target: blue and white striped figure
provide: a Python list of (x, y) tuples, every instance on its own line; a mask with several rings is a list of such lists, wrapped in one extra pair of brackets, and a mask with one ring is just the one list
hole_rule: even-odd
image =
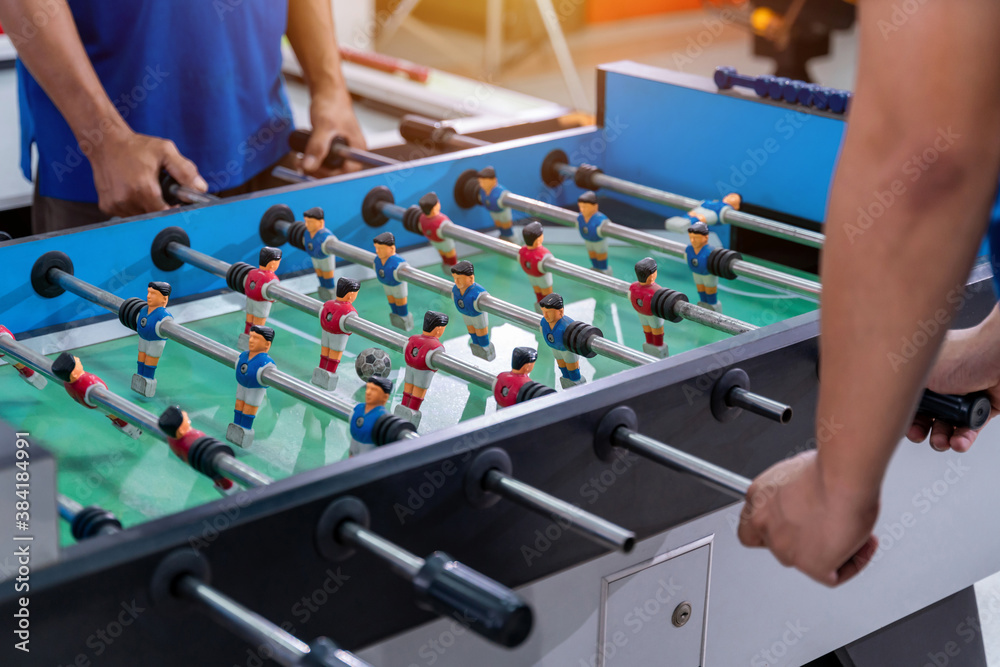
[(154, 281), (148, 283), (146, 306), (142, 307), (137, 316), (136, 329), (139, 336), (137, 366), (137, 372), (133, 376), (131, 383), (132, 390), (146, 397), (154, 397), (156, 388), (155, 372), (166, 343), (166, 338), (161, 335), (160, 327), (164, 321), (172, 319), (171, 315), (166, 309), (172, 287), (166, 282)]
[(263, 373), (267, 366), (275, 364), (268, 354), (274, 338), (274, 331), (269, 327), (254, 325), (251, 329), (248, 343), (249, 349), (240, 354), (235, 365), (237, 385), (237, 394), (234, 411), (234, 420), (227, 429), (227, 440), (241, 447), (247, 447), (252, 443), (254, 435), (253, 423), (258, 411), (266, 396), (267, 385), (263, 384)]
[(721, 200), (706, 200), (683, 216), (674, 216), (666, 219), (665, 226), (667, 231), (680, 232), (686, 232), (689, 227), (699, 222), (703, 223), (709, 227), (723, 223), (724, 212), (728, 210), (739, 210), (742, 203), (741, 195), (737, 193), (730, 193)]
[(475, 282), (474, 267), (470, 261), (461, 261), (451, 268), (451, 273), (456, 285), (452, 289), (453, 300), (456, 308), (462, 316), (471, 339), (470, 346), (473, 355), (488, 361), (495, 359), (495, 349), (489, 338), (489, 328), (488, 315), (481, 310), (479, 303), (481, 297), (488, 294), (484, 288)]

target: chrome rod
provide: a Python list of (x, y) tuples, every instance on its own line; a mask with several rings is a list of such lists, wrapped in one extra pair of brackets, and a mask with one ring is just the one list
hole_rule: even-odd
[(782, 424), (788, 423), (792, 415), (792, 407), (739, 387), (733, 387), (728, 393), (725, 400), (730, 407), (740, 408)]
[(410, 578), (415, 577), (425, 563), (423, 559), (411, 553), (352, 521), (346, 521), (337, 527), (337, 538), (350, 544), (364, 549), (389, 563)]

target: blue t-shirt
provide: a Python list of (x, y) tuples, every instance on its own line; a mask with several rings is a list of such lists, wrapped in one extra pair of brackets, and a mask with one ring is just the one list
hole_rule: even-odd
[(603, 213), (597, 212), (591, 217), (589, 221), (585, 221), (582, 214), (577, 215), (578, 228), (580, 233), (584, 240), (594, 242), (602, 241), (602, 237), (598, 233), (599, 228), (608, 218)]
[(692, 245), (688, 245), (685, 251), (688, 265), (692, 272), (701, 275), (708, 275), (708, 258), (713, 249), (709, 244), (705, 244), (697, 254)]
[(508, 190), (499, 184), (491, 190), (488, 196), (482, 188), (479, 189), (479, 199), (483, 206), (492, 212), (498, 213), (505, 210), (499, 203), (500, 197)]
[(475, 302), (479, 296), (487, 291), (477, 283), (473, 283), (467, 289), (463, 295), (456, 284), (452, 289), (454, 303), (457, 309), (461, 314), (472, 317), (483, 314), (475, 308)]
[(995, 294), (1000, 300), (1000, 192), (999, 192), (994, 204), (991, 215), (991, 220), (987, 235), (987, 239), (989, 244), (989, 255), (992, 269)]
[(303, 236), (303, 246), (305, 251), (312, 257), (318, 259), (323, 259), (329, 255), (323, 251), (322, 245), (325, 241), (332, 236), (332, 233), (324, 227), (317, 231), (313, 236), (307, 229)]
[(249, 357), (249, 351), (243, 351), (239, 356), (236, 365), (236, 375), (237, 381), (240, 385), (252, 389), (266, 386), (258, 382), (257, 377), (258, 372), (265, 366), (274, 363), (267, 353), (259, 353), (251, 359)]
[[(208, 2), (204, 0), (171, 0), (167, 2), (111, 2), (99, 0), (74, 0), (69, 3), (83, 45), (109, 97), (128, 125), (136, 132), (173, 140), (182, 154), (193, 161), (213, 192), (241, 185), (285, 155), (293, 126), (281, 72), (280, 44), (287, 24), (287, 0), (243, 0), (239, 2)], [(75, 201), (98, 202), (91, 166), (65, 120), (30, 72), (18, 61), (19, 93), (22, 142), (21, 166), (25, 176), (31, 178), (31, 144), (38, 145), (38, 188), (40, 195)], [(93, 138), (85, 138), (84, 145), (101, 141), (98, 130)]]
[(571, 318), (564, 316), (558, 321), (554, 327), (550, 327), (548, 321), (542, 318), (540, 324), (544, 340), (551, 349), (562, 351), (567, 351), (564, 341), (564, 333), (567, 326), (573, 322)]
[(373, 263), (377, 280), (381, 283), (388, 286), (396, 286), (402, 283), (393, 276), (398, 267), (405, 262), (399, 255), (392, 255), (383, 263), (381, 259), (376, 255)]
[(352, 438), (358, 442), (365, 444), (373, 445), (372, 432), (376, 423), (381, 416), (387, 414), (387, 409), (383, 406), (379, 406), (372, 408), (369, 412), (365, 413), (366, 405), (360, 402), (353, 410), (350, 422), (349, 430)]
[(148, 306), (143, 306), (139, 312), (137, 320), (137, 332), (142, 339), (149, 341), (165, 340), (166, 339), (156, 334), (156, 325), (164, 319), (172, 317), (170, 313), (164, 307), (156, 308), (151, 316), (148, 312)]

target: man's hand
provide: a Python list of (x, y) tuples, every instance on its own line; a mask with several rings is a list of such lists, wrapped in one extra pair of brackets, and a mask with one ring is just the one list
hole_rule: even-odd
[(756, 478), (748, 492), (738, 529), (739, 540), (747, 547), (768, 547), (783, 565), (796, 568), (815, 580), (828, 586), (836, 586), (850, 579), (868, 563), (877, 549), (878, 541), (871, 532), (878, 514), (879, 505), (877, 491), (860, 493), (824, 483), (817, 451), (809, 451), (774, 465)]
[(328, 153), (333, 137), (340, 135), (347, 139), (349, 145), (354, 148), (365, 149), (367, 145), (353, 110), (350, 96), (345, 87), (313, 95), (310, 110), (312, 127), (311, 136), (302, 159), (300, 167), (307, 174), (322, 178), (340, 173), (358, 170), (361, 166), (348, 160), (342, 169), (337, 171), (327, 169), (321, 165)]
[(203, 192), (207, 191), (207, 183), (199, 174), (194, 163), (182, 156), (172, 141), (135, 133), (130, 131), (121, 136), (109, 135), (88, 155), (93, 168), (95, 185), (99, 198), (99, 208), (107, 214), (125, 217), (163, 210), (169, 208), (162, 196), (160, 181), (161, 170), (165, 169), (181, 184)]
[[(952, 331), (947, 336), (928, 380), (928, 388), (941, 393), (961, 395), (978, 391), (987, 391), (992, 405), (990, 420), (1000, 413), (1000, 305), (977, 326), (969, 329)], [(922, 415), (917, 415), (907, 434), (907, 438), (914, 442), (922, 442), (930, 433), (930, 446), (937, 451), (953, 450), (957, 452), (967, 452), (979, 434), (968, 428), (956, 428), (944, 422), (936, 421)]]

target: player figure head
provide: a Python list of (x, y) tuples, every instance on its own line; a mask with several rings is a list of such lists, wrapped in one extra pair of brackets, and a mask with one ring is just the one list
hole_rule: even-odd
[(158, 281), (153, 281), (148, 283), (147, 292), (147, 303), (148, 311), (151, 312), (156, 309), (166, 306), (171, 292), (171, 287), (169, 283)]
[(369, 409), (380, 406), (384, 406), (387, 402), (392, 391), (393, 383), (388, 379), (377, 376), (373, 376), (367, 381), (365, 392), (365, 406)]
[(708, 242), (709, 231), (707, 224), (700, 222), (690, 226), (688, 230), (690, 244), (696, 252), (700, 251)]
[(336, 297), (338, 301), (343, 301), (349, 303), (354, 302), (360, 289), (360, 282), (356, 280), (345, 277), (340, 277), (337, 283), (336, 290)]
[(649, 285), (655, 282), (657, 278), (658, 266), (654, 258), (646, 257), (635, 264), (634, 268), (638, 282), (644, 285)]
[(54, 375), (64, 382), (75, 382), (83, 374), (84, 370), (79, 358), (74, 356), (67, 352), (63, 352), (53, 361), (51, 369)]
[(449, 321), (449, 317), (443, 313), (435, 311), (426, 311), (423, 322), (423, 334), (437, 338), (442, 336)]
[(597, 213), (599, 209), (595, 193), (591, 191), (584, 191), (578, 198), (578, 207), (580, 212), (586, 220), (589, 220), (593, 215)]
[(729, 193), (722, 199), (723, 203), (724, 203), (730, 206), (734, 209), (739, 210), (742, 203), (742, 198), (740, 194), (736, 193)]
[(564, 315), (564, 302), (562, 297), (558, 294), (553, 292), (542, 298), (538, 303), (542, 310), (544, 319), (552, 326), (561, 320)]
[(463, 260), (455, 264), (451, 269), (451, 273), (455, 283), (459, 290), (463, 293), (475, 282), (474, 267), (471, 262)]
[(537, 221), (534, 221), (529, 223), (522, 228), (522, 237), (526, 246), (532, 249), (536, 249), (542, 246), (544, 242), (544, 229), (541, 223)]
[(174, 405), (165, 409), (159, 418), (158, 423), (161, 430), (169, 437), (175, 439), (181, 438), (191, 430), (191, 423), (187, 412), (182, 410), (179, 406)]
[(441, 205), (438, 197), (435, 192), (430, 192), (421, 197), (418, 203), (421, 210), (424, 215), (430, 217), (438, 215), (441, 211)]
[(489, 194), (498, 183), (495, 170), (492, 166), (488, 166), (478, 171), (477, 176), (480, 188), (485, 192)]
[(373, 242), (377, 256), (384, 262), (391, 256), (396, 254), (396, 246), (394, 236), (391, 232), (384, 232), (374, 237)]
[(527, 347), (517, 347), (513, 349), (511, 365), (512, 371), (517, 374), (528, 375), (533, 370), (537, 357), (537, 350)]
[(249, 337), (249, 351), (251, 358), (257, 354), (269, 352), (274, 336), (274, 330), (265, 326), (255, 325), (251, 327)]
[(273, 272), (277, 271), (282, 257), (282, 249), (266, 246), (259, 252), (259, 268), (266, 271)]
[(310, 234), (315, 234), (325, 226), (323, 209), (319, 207), (313, 207), (305, 212), (303, 215), (305, 224)]

